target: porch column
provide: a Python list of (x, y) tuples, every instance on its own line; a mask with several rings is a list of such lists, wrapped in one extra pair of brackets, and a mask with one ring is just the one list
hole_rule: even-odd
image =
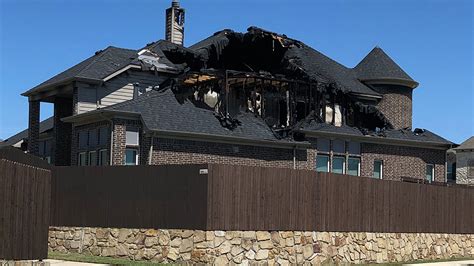
[(40, 101), (35, 101), (29, 100), (29, 110), (28, 133), (28, 152), (34, 155), (39, 155), (39, 139), (40, 127), (39, 129), (40, 123)]
[(53, 160), (55, 165), (60, 166), (66, 166), (71, 164), (71, 144), (72, 125), (61, 121), (62, 118), (72, 115), (72, 100), (65, 98), (56, 98), (54, 102), (54, 155)]

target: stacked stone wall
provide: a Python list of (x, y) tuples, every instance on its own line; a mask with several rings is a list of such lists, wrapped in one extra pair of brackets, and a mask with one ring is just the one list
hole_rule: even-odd
[(61, 227), (51, 227), (49, 234), (49, 250), (66, 253), (70, 252), (135, 260), (145, 260), (164, 263), (201, 263), (221, 265), (229, 263), (236, 264), (250, 264), (259, 263), (288, 265), (289, 264), (318, 264), (326, 262), (341, 263), (404, 262), (425, 259), (445, 259), (455, 257), (474, 257), (474, 235), (447, 234), (403, 233), (352, 233), (330, 232), (278, 231), (216, 231), (182, 230), (128, 229)]

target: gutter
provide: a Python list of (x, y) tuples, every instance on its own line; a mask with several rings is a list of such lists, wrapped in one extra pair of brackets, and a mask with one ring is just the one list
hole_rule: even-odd
[(445, 144), (436, 142), (428, 141), (405, 140), (390, 138), (381, 138), (372, 136), (360, 135), (360, 136), (348, 134), (341, 133), (325, 132), (317, 132), (306, 130), (298, 130), (308, 136), (313, 136), (334, 137), (336, 136), (356, 140), (367, 143), (383, 144), (392, 145), (396, 144), (404, 146), (413, 147), (426, 147), (443, 150), (448, 149), (453, 144)]

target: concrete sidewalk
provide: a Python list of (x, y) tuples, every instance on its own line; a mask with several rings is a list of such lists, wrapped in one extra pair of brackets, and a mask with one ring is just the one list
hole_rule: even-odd
[(453, 266), (470, 265), (474, 265), (474, 260), (466, 260), (464, 261), (455, 261), (437, 262), (424, 263), (412, 264), (404, 264), (407, 265), (411, 265), (416, 266), (414, 265), (439, 266)]
[(81, 262), (67, 261), (61, 260), (47, 259), (43, 261), (48, 265), (48, 264), (51, 266), (105, 266), (110, 264), (100, 264)]

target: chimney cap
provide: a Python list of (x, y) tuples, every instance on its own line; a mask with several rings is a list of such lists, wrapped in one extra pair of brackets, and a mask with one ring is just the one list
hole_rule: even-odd
[(172, 0), (172, 7), (179, 7), (180, 6), (179, 1), (180, 0)]

